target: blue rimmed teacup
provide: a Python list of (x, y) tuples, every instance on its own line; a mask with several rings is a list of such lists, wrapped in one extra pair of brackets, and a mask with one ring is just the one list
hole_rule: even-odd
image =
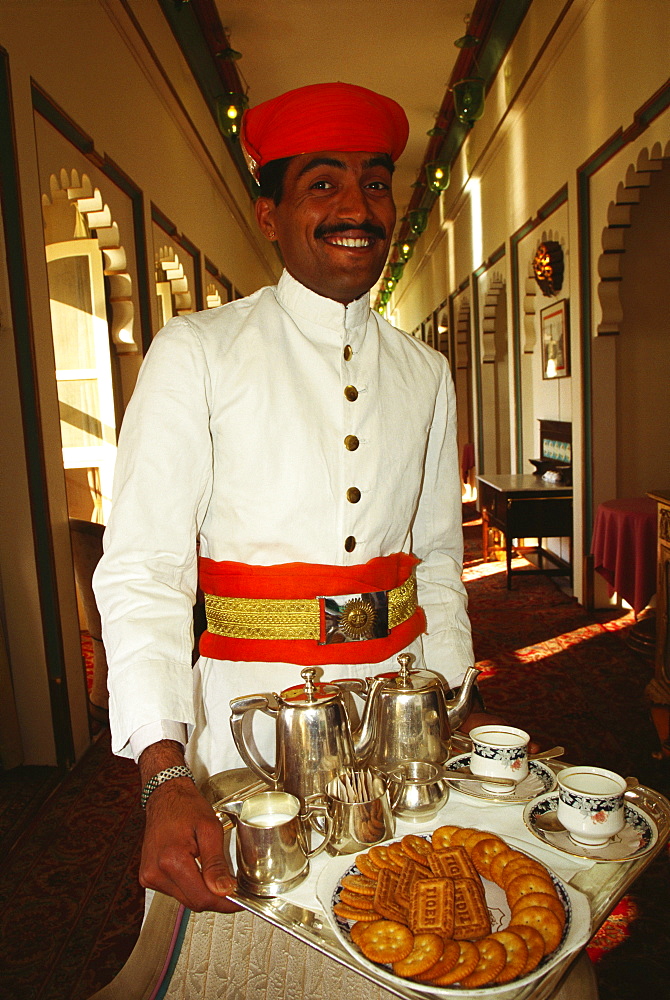
[(558, 775), (558, 798), (557, 817), (566, 828), (571, 839), (579, 845), (594, 848), (605, 846), (613, 836), (621, 831), (625, 824), (624, 793), (627, 787), (625, 779), (616, 773), (603, 768), (581, 765), (563, 769)]
[[(479, 777), (511, 778), (516, 784), (528, 776), (528, 766), (527, 749), (530, 737), (528, 733), (515, 727), (500, 725), (488, 725), (478, 727), (470, 731), (469, 735), (472, 740), (472, 750), (470, 760), (470, 771)], [(513, 794), (515, 786), (510, 786), (508, 791), (503, 785), (483, 782), (481, 788), (498, 794)]]

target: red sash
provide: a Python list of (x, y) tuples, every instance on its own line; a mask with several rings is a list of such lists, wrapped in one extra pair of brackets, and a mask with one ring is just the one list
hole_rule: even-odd
[[(226, 561), (217, 562), (207, 558), (200, 558), (200, 586), (203, 592), (219, 596), (262, 599), (304, 599), (391, 590), (405, 582), (419, 560), (405, 553), (395, 553), (386, 557), (377, 557), (364, 564), (349, 566), (331, 566), (319, 564), (295, 563), (266, 566), (258, 566)], [(200, 638), (199, 653), (210, 658), (237, 661), (293, 663), (299, 665), (379, 663), (404, 648), (427, 628), (422, 608), (418, 608), (410, 618), (393, 628), (387, 637), (362, 641), (322, 645), (314, 640), (266, 640), (229, 638), (205, 631)]]

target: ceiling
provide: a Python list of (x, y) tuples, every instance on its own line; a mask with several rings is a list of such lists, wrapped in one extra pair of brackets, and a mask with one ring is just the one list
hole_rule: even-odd
[(342, 81), (364, 86), (390, 96), (403, 105), (411, 126), (407, 148), (397, 165), (394, 186), (400, 217), (406, 210), (429, 143), (427, 131), (434, 126), (455, 62), (461, 51), (453, 42), (466, 33), (466, 18), (476, 5), (473, 0), (324, 0), (215, 0), (219, 18), (232, 47), (244, 56), (234, 64), (248, 91), (250, 107), (292, 88), (319, 82)]

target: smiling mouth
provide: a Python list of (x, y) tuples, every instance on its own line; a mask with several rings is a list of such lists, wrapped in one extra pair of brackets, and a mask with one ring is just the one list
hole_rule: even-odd
[(348, 248), (366, 248), (371, 246), (376, 242), (374, 238), (368, 236), (355, 238), (351, 237), (334, 236), (324, 238), (326, 242), (332, 245)]

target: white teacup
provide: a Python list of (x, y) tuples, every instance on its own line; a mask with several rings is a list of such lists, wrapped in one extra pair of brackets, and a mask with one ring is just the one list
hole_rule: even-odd
[(562, 770), (558, 775), (558, 798), (557, 817), (566, 828), (572, 840), (578, 845), (594, 848), (605, 846), (613, 836), (621, 831), (625, 824), (624, 792), (627, 786), (624, 778), (612, 771), (598, 767), (574, 766)]
[[(472, 750), (470, 758), (470, 771), (479, 777), (496, 777), (511, 778), (516, 784), (528, 776), (528, 760), (527, 749), (530, 738), (528, 733), (518, 728), (501, 725), (488, 725), (478, 727), (470, 731), (469, 735), (472, 740)], [(482, 789), (499, 794), (513, 794), (514, 786), (507, 788), (502, 785), (482, 781)]]

